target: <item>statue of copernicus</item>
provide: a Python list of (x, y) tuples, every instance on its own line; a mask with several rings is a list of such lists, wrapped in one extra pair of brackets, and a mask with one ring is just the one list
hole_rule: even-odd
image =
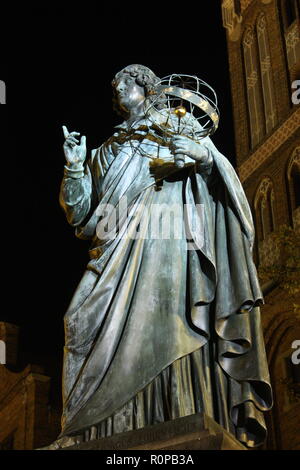
[[(83, 436), (87, 439), (99, 438), (200, 412), (206, 413), (247, 446), (254, 447), (264, 442), (266, 431), (263, 413), (272, 406), (272, 394), (262, 333), (259, 307), (263, 300), (252, 255), (254, 232), (251, 212), (241, 184), (231, 164), (216, 148), (208, 136), (200, 144), (179, 134), (167, 145), (155, 126), (145, 115), (145, 100), (151, 100), (151, 92), (159, 79), (148, 67), (133, 64), (118, 72), (112, 83), (114, 107), (124, 117), (124, 122), (116, 127), (113, 135), (86, 159), (86, 139), (77, 132), (70, 132), (63, 126), (65, 138), (64, 151), (67, 162), (61, 187), (60, 200), (68, 221), (75, 228), (77, 237), (91, 240), (90, 261), (65, 316), (65, 340), (63, 378), (63, 392), (64, 406), (61, 432), (58, 442)], [(157, 224), (161, 224), (169, 206), (176, 207), (176, 222), (168, 237), (151, 236), (149, 215), (153, 207), (162, 209)], [(189, 163), (179, 169), (175, 159), (184, 154)], [(153, 167), (151, 161), (157, 158), (174, 163)], [(198, 229), (193, 231), (191, 226), (196, 220)], [(192, 233), (193, 249), (189, 247)]]

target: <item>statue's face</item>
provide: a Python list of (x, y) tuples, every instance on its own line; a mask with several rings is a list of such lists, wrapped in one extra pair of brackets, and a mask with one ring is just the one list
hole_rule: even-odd
[(136, 83), (135, 78), (130, 76), (129, 74), (125, 74), (120, 77), (116, 84), (115, 88), (119, 105), (125, 111), (129, 112), (139, 107), (143, 103), (145, 99), (145, 95), (144, 88), (140, 86)]

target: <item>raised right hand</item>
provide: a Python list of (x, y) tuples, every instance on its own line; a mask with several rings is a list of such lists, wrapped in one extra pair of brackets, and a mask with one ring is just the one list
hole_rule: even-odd
[(62, 126), (65, 139), (63, 146), (64, 153), (67, 161), (67, 165), (76, 168), (82, 167), (86, 157), (86, 137), (82, 135), (79, 146), (78, 144), (79, 140), (74, 136), (78, 136), (81, 134), (78, 132), (73, 132), (69, 133), (66, 126)]

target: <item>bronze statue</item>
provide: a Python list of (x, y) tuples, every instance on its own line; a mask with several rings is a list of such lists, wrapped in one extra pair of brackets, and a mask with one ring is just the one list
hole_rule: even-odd
[[(86, 139), (77, 132), (69, 132), (64, 125), (66, 166), (61, 188), (60, 201), (70, 224), (75, 227), (77, 237), (91, 240), (90, 261), (65, 316), (65, 348), (63, 378), (64, 407), (61, 433), (58, 442), (83, 436), (87, 439), (99, 438), (200, 412), (208, 414), (250, 448), (259, 445), (264, 441), (266, 432), (263, 413), (272, 406), (272, 395), (262, 333), (259, 306), (263, 301), (252, 256), (254, 233), (251, 212), (240, 182), (231, 164), (216, 148), (208, 136), (200, 144), (185, 136), (174, 136), (168, 144), (151, 120), (145, 114), (145, 100), (150, 99), (158, 79), (148, 67), (134, 64), (120, 71), (113, 80), (114, 106), (126, 120), (115, 128), (115, 133), (86, 160)], [(167, 238), (149, 236), (149, 213), (152, 207), (166, 207), (176, 205), (176, 224)], [(193, 249), (188, 248), (191, 219), (198, 220), (200, 229), (194, 240)], [(188, 163), (183, 166), (176, 163), (184, 154)], [(202, 209), (200, 218), (198, 210), (199, 205)], [(176, 236), (176, 230), (184, 236)]]

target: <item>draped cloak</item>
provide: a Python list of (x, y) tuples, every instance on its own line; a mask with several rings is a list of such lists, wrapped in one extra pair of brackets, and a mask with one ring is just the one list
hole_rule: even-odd
[[(128, 131), (126, 122), (117, 127), (116, 133), (98, 149), (94, 150), (86, 166), (84, 178), (75, 179), (65, 176), (61, 185), (60, 201), (70, 224), (75, 227), (78, 238), (91, 239), (90, 261), (65, 316), (65, 338), (63, 384), (64, 409), (61, 436), (75, 435), (106, 419), (149, 385), (161, 372), (181, 358), (212, 345), (213, 355), (203, 361), (203, 370), (214, 374), (213, 388), (205, 399), (218, 401), (219, 413), (211, 412), (212, 417), (234, 433), (239, 440), (250, 446), (260, 445), (266, 436), (263, 412), (272, 407), (272, 394), (261, 327), (259, 306), (263, 301), (252, 256), (254, 233), (251, 212), (241, 184), (231, 164), (216, 148), (208, 136), (202, 142), (214, 160), (210, 168), (191, 161), (181, 170), (170, 164), (151, 168), (149, 157), (171, 160), (170, 150), (145, 120), (140, 120)], [(149, 212), (154, 204), (167, 205), (174, 204), (181, 209), (176, 220), (187, 236), (179, 238), (157, 239), (146, 236), (149, 225)], [(117, 212), (117, 218), (111, 226), (115, 231), (114, 237), (98, 238), (101, 230)], [(187, 240), (192, 232), (193, 249), (187, 249)], [(123, 211), (124, 196), (128, 209)], [(195, 221), (199, 232), (192, 231)]]

